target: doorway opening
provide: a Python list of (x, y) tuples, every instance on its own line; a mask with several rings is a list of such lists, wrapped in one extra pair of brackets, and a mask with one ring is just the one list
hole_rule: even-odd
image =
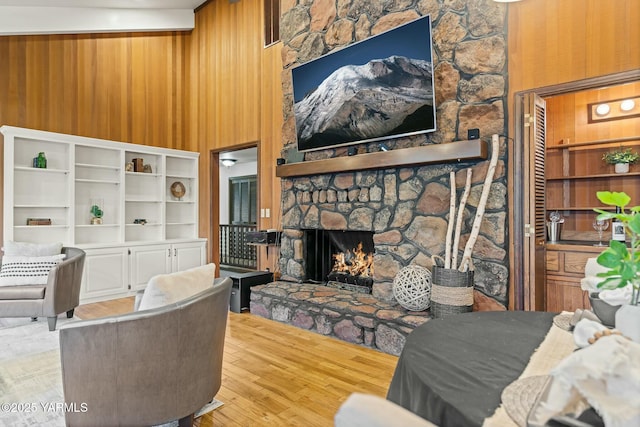
[[(514, 142), (511, 162), (513, 188), (512, 199), (513, 212), (511, 225), (513, 254), (511, 268), (514, 297), (514, 310), (545, 310), (554, 306), (550, 300), (553, 296), (566, 293), (567, 289), (548, 291), (546, 280), (546, 243), (545, 222), (549, 219), (547, 209), (559, 207), (559, 212), (567, 217), (563, 237), (572, 236), (571, 240), (589, 240), (590, 231), (585, 218), (591, 213), (589, 200), (573, 200), (574, 197), (595, 197), (595, 187), (571, 193), (572, 183), (577, 182), (598, 187), (597, 183), (608, 183), (607, 174), (600, 171), (595, 172), (586, 170), (601, 160), (583, 161), (577, 166), (572, 164), (571, 151), (598, 148), (600, 140), (606, 140), (610, 137), (601, 133), (588, 136), (584, 135), (587, 123), (581, 124), (579, 115), (588, 115), (586, 97), (605, 96), (597, 102), (607, 100), (605, 92), (615, 87), (640, 81), (640, 69), (605, 76), (534, 89), (516, 93), (514, 100)], [(575, 122), (562, 124), (553, 117), (549, 123), (547, 114), (559, 97), (565, 95), (576, 100)], [(565, 156), (549, 166), (551, 170), (545, 171), (547, 150), (545, 144), (566, 144), (567, 148), (559, 148), (555, 156)], [(537, 113), (538, 105), (544, 110), (541, 116)], [(557, 110), (567, 112), (565, 106)], [(554, 183), (547, 188), (547, 181)], [(611, 137), (614, 141), (620, 138)], [(579, 286), (575, 291), (580, 292)]]
[[(212, 188), (212, 192), (218, 192), (218, 202), (217, 212), (218, 224), (212, 224), (212, 228), (217, 227), (219, 254), (218, 263), (221, 277), (233, 273), (254, 271), (258, 268), (256, 246), (248, 244), (246, 237), (247, 233), (256, 231), (258, 218), (258, 190), (257, 145), (237, 150), (217, 152), (217, 185)], [(211, 171), (216, 174), (216, 167)]]

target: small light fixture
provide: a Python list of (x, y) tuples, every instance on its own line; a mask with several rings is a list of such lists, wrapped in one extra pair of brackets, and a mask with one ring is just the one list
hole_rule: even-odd
[(620, 108), (623, 112), (627, 112), (633, 110), (635, 107), (635, 103), (633, 99), (624, 99), (620, 104)]
[(228, 168), (232, 166), (236, 163), (237, 160), (233, 159), (228, 159), (229, 158), (225, 159), (221, 159), (221, 161), (222, 165)]
[(390, 150), (389, 146), (388, 146), (384, 143), (380, 143), (379, 146), (380, 151), (386, 152)]
[(588, 116), (588, 123), (592, 123), (625, 119), (640, 117), (640, 96), (635, 95), (622, 98), (596, 102), (587, 104)]
[(597, 105), (595, 111), (598, 116), (606, 116), (610, 111), (610, 107), (608, 104), (604, 103)]

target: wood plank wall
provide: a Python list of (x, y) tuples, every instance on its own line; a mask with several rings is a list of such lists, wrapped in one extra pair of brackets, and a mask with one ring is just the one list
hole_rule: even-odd
[(640, 2), (633, 0), (602, 1), (598, 0), (526, 0), (508, 5), (508, 58), (510, 101), (515, 92), (640, 68)]
[[(262, 1), (242, 0), (236, 4), (221, 0), (212, 0), (196, 12), (196, 29), (190, 32), (94, 35), (22, 36), (0, 36), (0, 123), (108, 139), (197, 151), (201, 152), (200, 235), (211, 238), (211, 172), (210, 151), (259, 143), (260, 207), (271, 209), (271, 218), (260, 219), (259, 228), (278, 228), (280, 206), (280, 180), (275, 177), (274, 166), (281, 144), (281, 48), (279, 44), (264, 49), (262, 30)], [(509, 5), (509, 68), (510, 106), (513, 92), (627, 70), (640, 68), (640, 3), (636, 0), (616, 0), (612, 2), (597, 0), (526, 0)], [(261, 268), (272, 264), (276, 256), (270, 255), (268, 261), (261, 257)]]
[[(616, 73), (640, 69), (640, 29), (637, 23), (640, 22), (640, 2), (633, 0), (602, 1), (598, 0), (526, 0), (508, 4), (508, 58), (509, 92), (508, 100), (509, 134), (514, 136), (514, 94), (518, 92)], [(514, 293), (513, 272), (516, 267), (511, 253), (510, 309), (514, 307)], [(511, 247), (521, 247), (522, 242), (512, 242)], [(508, 196), (512, 199), (513, 189), (511, 183)], [(510, 170), (510, 178), (516, 172)]]
[[(191, 88), (190, 138), (199, 144), (194, 149), (201, 152), (200, 173), (200, 235), (217, 243), (217, 214), (210, 201), (217, 196), (212, 193), (212, 169), (217, 166), (211, 162), (210, 151), (258, 145), (259, 209), (270, 209), (270, 218), (259, 218), (258, 229), (279, 228), (280, 196), (280, 179), (275, 177), (275, 158), (280, 157), (282, 117), (281, 58), (281, 45), (276, 44), (264, 49), (263, 34), (263, 15), (262, 2), (258, 0), (243, 0), (237, 3), (225, 1), (210, 1), (196, 13), (196, 24), (191, 36), (192, 54), (190, 58), (193, 84)], [(264, 248), (259, 251), (259, 268), (274, 268), (278, 253), (272, 247), (268, 258)], [(218, 259), (214, 244), (213, 259)]]
[[(210, 1), (196, 12), (196, 29), (191, 32), (139, 33), (0, 37), (0, 124), (200, 152), (200, 236), (212, 238), (216, 227), (210, 222), (218, 217), (212, 214), (211, 172), (210, 151), (259, 144), (260, 207), (270, 209), (270, 218), (260, 219), (259, 228), (277, 228), (279, 223), (280, 181), (275, 175), (275, 159), (280, 156), (282, 112), (280, 44), (263, 49), (262, 2), (258, 0), (244, 0), (237, 3)], [(260, 259), (261, 268), (274, 265), (277, 254), (266, 257), (263, 249)]]
[[(188, 149), (192, 146), (185, 138), (185, 126), (189, 96), (187, 89), (187, 64), (183, 58), (190, 51), (185, 44), (185, 33), (178, 32), (87, 35), (11, 36), (0, 36), (0, 124), (171, 148)], [(2, 237), (0, 225), (0, 242)]]
[(0, 36), (0, 112), (0, 124), (15, 126), (172, 148), (184, 148), (185, 99), (188, 95), (183, 57), (185, 53), (184, 33), (133, 33), (110, 35)]

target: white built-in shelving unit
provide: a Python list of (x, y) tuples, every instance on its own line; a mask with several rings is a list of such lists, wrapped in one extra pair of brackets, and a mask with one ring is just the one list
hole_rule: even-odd
[[(81, 300), (87, 302), (123, 296), (142, 288), (153, 275), (190, 268), (206, 263), (206, 239), (198, 238), (198, 153), (6, 126), (0, 128), (4, 136), (4, 239), (38, 243), (57, 242), (82, 248), (87, 252)], [(103, 211), (102, 224), (92, 224), (90, 208), (97, 202)], [(33, 160), (42, 151), (47, 159), (47, 168), (34, 168)], [(177, 182), (183, 183), (185, 194), (179, 198), (172, 195), (171, 186)], [(134, 159), (142, 159), (147, 168), (145, 172), (129, 170)], [(26, 225), (29, 218), (50, 219), (51, 225)]]

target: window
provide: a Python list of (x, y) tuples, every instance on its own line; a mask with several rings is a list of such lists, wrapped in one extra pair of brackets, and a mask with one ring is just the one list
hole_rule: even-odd
[(265, 41), (265, 47), (277, 42), (280, 40), (279, 28), (280, 10), (280, 0), (264, 0), (264, 19)]
[(257, 175), (251, 175), (253, 176), (235, 177), (229, 178), (230, 192), (230, 214), (231, 224), (237, 225), (240, 224), (257, 224)]

